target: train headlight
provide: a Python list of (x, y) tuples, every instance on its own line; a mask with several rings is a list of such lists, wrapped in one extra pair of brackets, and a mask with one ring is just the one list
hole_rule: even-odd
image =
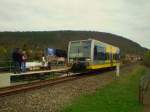
[(86, 61), (89, 62), (92, 60), (88, 58), (87, 57)]
[(91, 61), (91, 59), (87, 58), (86, 61), (86, 66), (89, 66)]

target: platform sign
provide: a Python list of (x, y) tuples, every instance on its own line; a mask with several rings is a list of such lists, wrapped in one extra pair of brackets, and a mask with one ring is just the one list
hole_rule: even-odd
[(51, 48), (47, 48), (47, 55), (51, 56), (55, 56), (55, 49)]

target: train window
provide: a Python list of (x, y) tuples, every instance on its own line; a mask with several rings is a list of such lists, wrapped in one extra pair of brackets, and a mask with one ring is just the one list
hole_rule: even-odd
[(119, 60), (119, 54), (116, 53), (116, 60)]
[(118, 60), (118, 54), (116, 52), (115, 56), (115, 60)]
[(104, 51), (104, 48), (100, 46), (94, 46), (94, 60), (105, 60), (106, 55)]
[(113, 60), (116, 60), (116, 54), (113, 54)]
[(120, 58), (120, 56), (117, 52), (116, 56), (116, 60), (119, 60)]
[(97, 60), (98, 55), (97, 50), (97, 46), (94, 46), (94, 60)]
[(90, 58), (91, 54), (91, 41), (82, 41), (84, 42), (80, 41), (78, 42), (72, 42), (70, 46), (70, 50), (69, 55), (70, 58), (74, 58), (79, 57), (80, 58), (81, 57), (85, 57), (86, 59), (86, 57)]
[(117, 53), (113, 54), (113, 59), (116, 60), (116, 54)]
[(113, 60), (113, 55), (114, 54), (110, 53), (110, 60)]
[(104, 52), (100, 52), (100, 60), (105, 60), (105, 56), (106, 57)]
[(113, 59), (115, 60), (119, 60), (119, 55), (120, 54), (116, 53), (114, 54), (113, 55)]

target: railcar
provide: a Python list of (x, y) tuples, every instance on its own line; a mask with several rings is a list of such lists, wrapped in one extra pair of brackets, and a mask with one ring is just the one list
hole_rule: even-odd
[(109, 44), (93, 39), (86, 39), (88, 40), (83, 40), (71, 41), (69, 42), (68, 51), (68, 62), (71, 67), (75, 70), (79, 70), (83, 69), (90, 70), (94, 70), (104, 68), (116, 67), (119, 63), (120, 55), (120, 50), (119, 48)]

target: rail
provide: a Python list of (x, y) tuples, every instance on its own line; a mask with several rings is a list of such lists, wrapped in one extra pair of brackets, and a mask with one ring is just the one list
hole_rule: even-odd
[(17, 93), (26, 91), (35, 89), (43, 87), (48, 85), (52, 85), (51, 86), (56, 84), (72, 80), (77, 79), (77, 77), (73, 76), (69, 76), (71, 77), (62, 77), (55, 79), (44, 80), (30, 83), (18, 85), (12, 86), (1, 88), (0, 89), (0, 98), (2, 96), (6, 96)]
[(49, 86), (57, 85), (56, 84), (65, 82), (79, 79), (86, 77), (92, 76), (92, 74), (84, 73), (80, 73), (72, 74), (67, 72), (69, 71), (66, 71), (67, 75), (65, 76), (60, 77), (56, 78), (54, 78), (46, 80), (42, 80), (29, 83), (25, 84), (16, 85), (7, 87), (0, 88), (0, 97), (7, 96), (12, 94), (16, 94), (20, 92), (23, 92), (31, 90), (36, 89), (50, 85)]
[(149, 87), (150, 81), (150, 74), (146, 75), (140, 78), (139, 89), (139, 102), (140, 104), (144, 104), (144, 96), (147, 91)]

